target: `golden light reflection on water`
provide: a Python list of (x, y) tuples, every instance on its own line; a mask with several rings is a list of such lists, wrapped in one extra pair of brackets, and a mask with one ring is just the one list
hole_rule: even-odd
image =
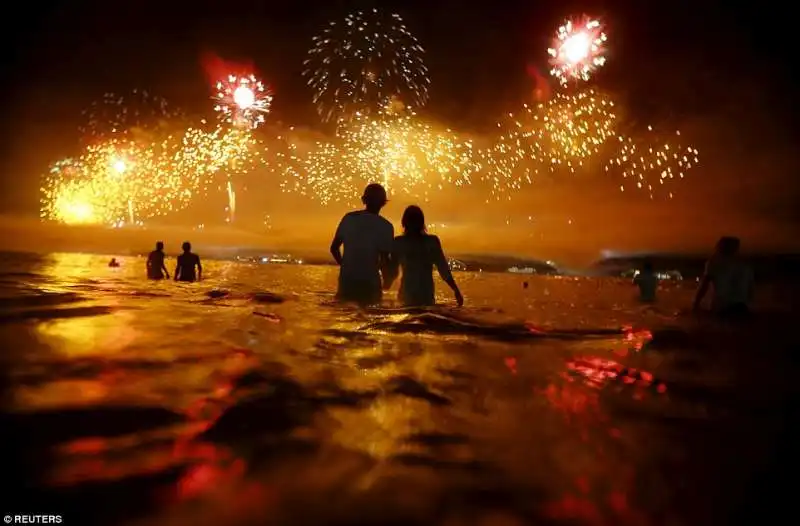
[(90, 279), (98, 275), (97, 262), (98, 257), (90, 254), (72, 253), (54, 253), (47, 258), (42, 266), (42, 274), (52, 277), (51, 285), (58, 287), (63, 284), (72, 282), (77, 279)]
[(330, 414), (340, 423), (332, 433), (331, 439), (336, 443), (347, 449), (365, 452), (375, 459), (384, 460), (404, 450), (403, 438), (408, 435), (415, 426), (415, 421), (420, 418), (418, 402), (399, 399), (393, 400), (377, 400), (371, 404), (366, 411), (334, 410)]
[(39, 410), (77, 406), (90, 406), (109, 402), (109, 394), (117, 394), (113, 387), (100, 380), (57, 380), (49, 383), (46, 389), (30, 389), (22, 387), (15, 392), (14, 401), (16, 406)]
[[(665, 489), (653, 472), (676, 483), (688, 477), (664, 468), (675, 453), (691, 454), (684, 443), (674, 443), (650, 417), (681, 416), (673, 377), (706, 387), (710, 373), (698, 371), (676, 375), (679, 349), (648, 349), (649, 333), (631, 331), (597, 339), (496, 341), (476, 335), (413, 334), (361, 329), (374, 321), (399, 322), (405, 315), (347, 310), (326, 304), (335, 283), (335, 270), (208, 263), (208, 281), (190, 286), (146, 283), (138, 276), (140, 260), (114, 273), (103, 257), (57, 257), (44, 263), (50, 278), (42, 285), (81, 295), (82, 300), (51, 309), (45, 319), (3, 326), (2, 336), (26, 349), (13, 365), (15, 411), (38, 411), (66, 423), (53, 427), (30, 427), (58, 452), (47, 469), (50, 484), (74, 487), (80, 501), (82, 483), (121, 484), (145, 475), (163, 477), (166, 497), (153, 506), (154, 524), (173, 512), (184, 519), (173, 524), (210, 524), (212, 516), (230, 524), (265, 513), (264, 524), (280, 510), (290, 516), (299, 501), (314, 520), (351, 509), (356, 516), (369, 501), (389, 514), (403, 512), (382, 500), (377, 488), (396, 487), (432, 509), (443, 501), (465, 503), (480, 499), (463, 488), (479, 488), (512, 502), (508, 488), (536, 497), (516, 511), (547, 520), (603, 523), (646, 524), (643, 508), (654, 517), (668, 512), (671, 503), (646, 501), (640, 494)], [(626, 303), (633, 295), (628, 284), (526, 277), (531, 286), (524, 291), (515, 276), (464, 276), (461, 280), (471, 317), (514, 318), (520, 311), (538, 326), (607, 328), (632, 323), (649, 327), (655, 318)], [(84, 305), (108, 307), (111, 314), (70, 317), (59, 310)], [(691, 291), (667, 290), (658, 308), (668, 312), (672, 305), (691, 300)], [(268, 291), (285, 297), (284, 303), (259, 301), (252, 292)], [(133, 486), (116, 492), (123, 500), (141, 490)], [(67, 437), (73, 417), (86, 427)], [(108, 428), (115, 419), (131, 426), (118, 432)], [(638, 481), (658, 481), (654, 491)], [(238, 411), (238, 428), (227, 418)], [(707, 369), (727, 369), (728, 362)]]
[(108, 315), (100, 316), (66, 318), (41, 323), (36, 326), (37, 336), (42, 343), (49, 346), (62, 356), (77, 359), (82, 357), (97, 356), (109, 358), (126, 350), (138, 339), (142, 336), (141, 331), (132, 327), (131, 322), (135, 319), (135, 315), (129, 311), (121, 310)]

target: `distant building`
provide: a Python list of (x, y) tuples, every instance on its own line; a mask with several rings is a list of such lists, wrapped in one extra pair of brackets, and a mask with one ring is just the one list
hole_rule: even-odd
[(237, 256), (235, 260), (242, 262), (246, 262), (260, 264), (303, 264), (304, 262), (302, 259), (296, 258), (289, 254), (272, 254), (270, 255), (255, 256), (249, 257)]
[(452, 271), (467, 271), (468, 269), (467, 264), (459, 260), (452, 258), (448, 258), (448, 265)]
[[(655, 276), (660, 280), (682, 280), (684, 279), (681, 273), (677, 270), (672, 270), (668, 271), (656, 271)], [(640, 271), (637, 269), (633, 269), (627, 271), (622, 274), (622, 277), (629, 278), (634, 278), (639, 275)]]

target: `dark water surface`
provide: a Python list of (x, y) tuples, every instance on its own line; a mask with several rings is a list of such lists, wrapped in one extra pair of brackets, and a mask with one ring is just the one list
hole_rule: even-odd
[(694, 283), (666, 284), (656, 307), (641, 307), (629, 282), (573, 278), (526, 278), (510, 275), (458, 274), (468, 307), (409, 312), (391, 305), (364, 312), (331, 304), (336, 271), (333, 267), (263, 266), (209, 262), (202, 284), (143, 281), (144, 259), (121, 259), (122, 268), (105, 267), (109, 258), (77, 254), (30, 256), (0, 254), (0, 337), (2, 342), (4, 473), (13, 486), (1, 500), (4, 513), (61, 514), (65, 524), (229, 525), (252, 524), (725, 524), (740, 521), (757, 522), (782, 512), (797, 484), (782, 468), (796, 459), (790, 427), (796, 393), (797, 320), (781, 303), (785, 290), (759, 291), (760, 318), (746, 327), (730, 327), (678, 313), (690, 304)]

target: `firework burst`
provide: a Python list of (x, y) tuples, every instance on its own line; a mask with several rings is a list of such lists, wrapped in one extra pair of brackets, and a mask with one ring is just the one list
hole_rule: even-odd
[(167, 100), (144, 90), (135, 89), (126, 94), (106, 93), (99, 99), (92, 102), (89, 107), (82, 112), (82, 123), (78, 129), (85, 142), (101, 142), (112, 138), (119, 139), (125, 139), (143, 135), (149, 135), (158, 130), (164, 130), (171, 127), (174, 121), (183, 119), (183, 114), (179, 109), (171, 107)]
[(547, 50), (552, 63), (551, 75), (557, 78), (562, 85), (566, 85), (571, 80), (588, 80), (594, 70), (605, 64), (604, 47), (607, 39), (599, 21), (586, 18), (578, 22), (568, 21), (558, 29), (553, 46)]
[(504, 122), (497, 125), (501, 133), (492, 145), (478, 152), (481, 178), (490, 184), (493, 197), (509, 197), (524, 186), (532, 184), (537, 177), (544, 174), (575, 173), (584, 166), (587, 160), (601, 153), (604, 144), (611, 138), (615, 137), (617, 120), (614, 102), (609, 98), (593, 90), (585, 90), (573, 95), (558, 93), (549, 101), (532, 106), (525, 105), (519, 114), (510, 114)]
[(397, 112), (397, 104), (386, 105), (377, 116), (356, 115), (354, 120), (341, 127), (334, 141), (317, 143), (308, 153), (298, 154), (295, 145), (286, 170), (286, 178), (282, 186), (284, 190), (312, 196), (324, 203), (353, 200), (368, 182), (381, 182), (390, 192), (411, 195), (426, 200), (429, 192), (447, 185), (461, 185), (469, 183), (474, 166), (471, 142), (460, 138), (451, 130), (437, 130), (432, 126), (417, 119), (412, 111)]
[(355, 116), (377, 111), (392, 97), (398, 97), (416, 108), (422, 107), (428, 101), (429, 76), (423, 58), (424, 50), (405, 26), (400, 16), (373, 9), (350, 14), (342, 21), (332, 22), (316, 37), (304, 63), (305, 69), (304, 74), (314, 93), (313, 100), (323, 121), (349, 120)]
[(670, 140), (656, 134), (651, 127), (647, 127), (647, 132), (636, 140), (623, 136), (619, 136), (619, 149), (607, 164), (606, 171), (621, 177), (620, 191), (624, 191), (628, 188), (647, 193), (652, 200), (657, 193), (664, 191), (668, 199), (673, 197), (671, 185), (685, 177), (686, 173), (699, 163), (699, 153), (696, 148), (680, 144), (680, 132), (675, 132)]
[(218, 127), (211, 132), (190, 128), (183, 135), (169, 137), (163, 141), (150, 144), (114, 139), (88, 147), (80, 157), (56, 162), (46, 177), (42, 192), (41, 218), (69, 224), (100, 224), (114, 226), (138, 224), (150, 218), (167, 215), (185, 208), (198, 196), (206, 193), (209, 185), (217, 173), (229, 166), (233, 159), (251, 159), (254, 142), (250, 134)]
[(265, 122), (265, 116), (269, 113), (272, 100), (272, 95), (262, 82), (253, 75), (241, 76), (230, 75), (225, 81), (219, 81), (216, 86), (217, 92), (214, 98), (217, 102), (215, 109), (225, 121), (238, 127), (253, 129)]

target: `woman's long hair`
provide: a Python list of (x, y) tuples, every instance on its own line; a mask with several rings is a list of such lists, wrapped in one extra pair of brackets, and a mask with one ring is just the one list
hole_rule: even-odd
[(420, 207), (412, 205), (406, 208), (403, 214), (401, 221), (405, 234), (413, 236), (421, 236), (425, 234), (426, 230), (424, 214)]

